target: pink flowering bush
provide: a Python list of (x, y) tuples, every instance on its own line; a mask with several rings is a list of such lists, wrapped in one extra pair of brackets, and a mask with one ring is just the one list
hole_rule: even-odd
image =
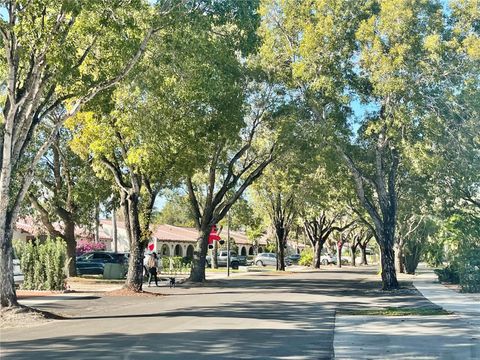
[(77, 257), (78, 256), (88, 252), (95, 251), (101, 251), (106, 249), (106, 244), (102, 242), (97, 243), (87, 239), (82, 239), (77, 241), (76, 250)]

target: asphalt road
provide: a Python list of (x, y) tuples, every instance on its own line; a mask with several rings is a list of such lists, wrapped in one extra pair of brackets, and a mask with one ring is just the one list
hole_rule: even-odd
[(336, 309), (381, 306), (434, 306), (406, 283), (406, 289), (391, 294), (380, 291), (380, 284), (375, 269), (329, 268), (320, 272), (279, 274), (254, 274), (222, 280), (215, 280), (203, 286), (189, 286), (185, 284), (174, 289), (162, 288), (145, 288), (169, 295), (154, 297), (105, 297), (44, 303), (39, 308), (64, 315), (68, 320), (56, 320), (39, 326), (1, 330), (1, 359), (178, 359), (199, 360), (206, 359), (331, 359), (333, 355), (333, 334)]

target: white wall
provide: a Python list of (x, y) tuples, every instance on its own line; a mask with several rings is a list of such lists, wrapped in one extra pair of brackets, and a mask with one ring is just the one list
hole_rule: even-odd
[[(121, 228), (117, 226), (117, 248), (119, 252), (128, 252), (130, 251), (130, 247), (129, 242), (127, 235), (126, 230)], [(113, 239), (113, 227), (111, 224), (101, 224), (101, 226), (104, 232)], [(114, 243), (112, 239), (111, 245), (110, 245), (112, 252), (114, 249), (115, 244)], [(107, 245), (108, 247), (108, 242)]]

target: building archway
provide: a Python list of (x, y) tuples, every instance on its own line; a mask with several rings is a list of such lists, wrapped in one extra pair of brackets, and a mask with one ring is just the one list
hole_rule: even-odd
[(246, 247), (244, 246), (242, 246), (241, 251), (241, 256), (246, 256), (247, 254)]
[(183, 256), (183, 250), (180, 244), (177, 244), (174, 249), (174, 256)]
[(258, 248), (258, 253), (263, 253), (263, 248), (261, 247)]
[(192, 258), (193, 260), (194, 246), (192, 245), (188, 245), (186, 252), (186, 257), (191, 260)]
[(253, 247), (250, 247), (248, 253), (248, 255), (254, 255), (254, 251)]
[(161, 247), (161, 248), (160, 252), (161, 256), (168, 256), (166, 257), (170, 256), (170, 249), (168, 245), (167, 244), (163, 244)]

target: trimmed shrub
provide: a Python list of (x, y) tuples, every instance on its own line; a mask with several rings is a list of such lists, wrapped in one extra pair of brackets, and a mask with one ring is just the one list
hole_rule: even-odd
[(179, 256), (172, 257), (168, 257), (164, 256), (163, 258), (162, 256), (162, 268), (161, 272), (167, 274), (172, 274), (185, 273), (189, 271), (190, 267), (190, 262), (185, 260), (187, 259)]
[(309, 249), (305, 249), (307, 250), (302, 251), (299, 261), (299, 265), (306, 266), (312, 266), (313, 264), (313, 259), (314, 255), (313, 250)]
[(462, 248), (459, 254), (457, 262), (458, 269), (459, 281), (461, 288), (462, 292), (480, 292), (480, 246), (472, 246), (468, 247)]
[(40, 244), (33, 242), (28, 242), (21, 248), (20, 263), (21, 269), (24, 275), (23, 289), (32, 290), (64, 290), (66, 277), (65, 268), (67, 255), (66, 254), (66, 243), (61, 239), (47, 239), (44, 243)]

